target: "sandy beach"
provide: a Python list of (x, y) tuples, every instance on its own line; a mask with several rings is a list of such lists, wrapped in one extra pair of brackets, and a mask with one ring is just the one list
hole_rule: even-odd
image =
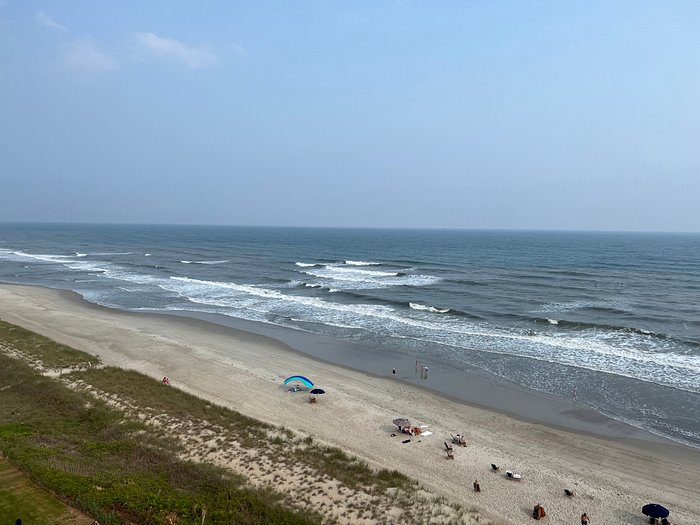
[[(570, 410), (567, 416), (578, 421), (578, 430), (567, 430), (452, 400), (407, 382), (361, 372), (315, 359), (271, 338), (181, 316), (125, 312), (92, 305), (73, 293), (34, 287), (2, 285), (0, 289), (0, 318), (97, 356), (106, 364), (137, 370), (156, 378), (170, 377), (174, 386), (257, 419), (290, 428), (364, 459), (372, 466), (398, 470), (421, 482), (427, 490), (469, 508), (474, 508), (493, 523), (521, 523), (529, 518), (535, 503), (546, 507), (546, 523), (577, 524), (582, 512), (588, 512), (592, 524), (645, 524), (640, 506), (653, 501), (671, 508), (673, 524), (700, 524), (700, 450), (657, 440), (643, 439), (640, 432), (610, 431), (610, 424), (597, 422), (586, 410)], [(303, 392), (290, 394), (281, 385), (285, 376), (303, 372), (328, 392), (313, 406)], [(434, 434), (405, 443), (390, 421), (397, 417), (408, 417), (417, 425), (426, 425)], [(452, 434), (463, 433), (469, 446), (455, 448), (455, 461), (447, 461), (443, 444)], [(503, 474), (510, 469), (523, 476), (522, 481), (511, 481)], [(478, 478), (482, 491), (475, 494), (471, 484)], [(566, 497), (564, 489), (575, 490), (575, 497)], [(491, 469), (492, 462), (502, 467), (499, 473)]]

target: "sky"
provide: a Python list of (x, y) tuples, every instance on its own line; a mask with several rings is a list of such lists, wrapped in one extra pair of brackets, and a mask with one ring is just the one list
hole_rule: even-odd
[(649, 231), (700, 232), (700, 5), (699, 1), (420, 1), (400, 0), (220, 1), (0, 0), (0, 221), (373, 227)]

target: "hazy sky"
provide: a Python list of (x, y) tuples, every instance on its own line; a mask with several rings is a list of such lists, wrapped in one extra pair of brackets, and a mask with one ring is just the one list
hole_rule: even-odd
[(420, 1), (398, 0), (338, 1), (56, 1), (0, 0), (0, 221), (107, 222), (343, 226), (700, 231), (700, 1)]

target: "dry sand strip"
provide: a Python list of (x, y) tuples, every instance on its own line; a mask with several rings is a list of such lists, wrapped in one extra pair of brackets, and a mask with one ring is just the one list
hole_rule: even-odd
[[(427, 490), (469, 508), (478, 508), (492, 522), (520, 523), (529, 519), (534, 505), (541, 502), (547, 512), (546, 523), (576, 524), (581, 513), (587, 511), (593, 524), (645, 524), (640, 508), (651, 500), (671, 507), (673, 524), (694, 525), (700, 523), (700, 451), (686, 447), (626, 439), (601, 438), (547, 427), (453, 401), (404, 383), (376, 377), (317, 361), (274, 340), (199, 321), (163, 315), (123, 312), (91, 305), (74, 294), (33, 287), (2, 285), (0, 289), (0, 318), (102, 358), (105, 364), (137, 370), (157, 378), (168, 375), (177, 387), (260, 420), (290, 428), (366, 460), (372, 466), (398, 470), (421, 482)], [(290, 394), (280, 386), (284, 376), (304, 371), (328, 392), (315, 404), (310, 404), (303, 393)], [(390, 422), (397, 416), (407, 416), (418, 424), (429, 425), (434, 434), (405, 443)], [(466, 434), (469, 446), (455, 448), (455, 460), (447, 460), (442, 442), (457, 431)], [(522, 481), (511, 481), (502, 474), (508, 468), (524, 475)], [(475, 494), (471, 485), (478, 478), (482, 491)], [(577, 493), (572, 499), (564, 494), (565, 487)], [(491, 471), (490, 463), (501, 465), (501, 472)]]

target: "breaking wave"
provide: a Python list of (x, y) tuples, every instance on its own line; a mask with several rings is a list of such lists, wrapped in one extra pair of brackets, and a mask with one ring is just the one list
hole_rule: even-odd
[(417, 303), (412, 303), (412, 302), (408, 304), (411, 309), (427, 311), (435, 313), (446, 313), (450, 312), (450, 308), (438, 308)]

